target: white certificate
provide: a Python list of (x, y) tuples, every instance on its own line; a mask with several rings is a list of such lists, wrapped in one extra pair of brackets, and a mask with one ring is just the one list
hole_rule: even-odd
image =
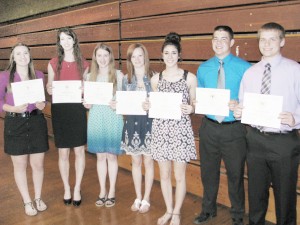
[(243, 109), (241, 121), (242, 123), (261, 126), (273, 128), (280, 128), (281, 120), (278, 118), (280, 113), (282, 112), (283, 102), (283, 97), (279, 96), (259, 94), (249, 93), (245, 93), (244, 96)]
[(129, 115), (146, 115), (146, 111), (144, 110), (143, 109), (142, 105), (145, 101), (147, 96), (147, 92), (145, 91), (117, 91), (116, 94), (116, 114)]
[(15, 106), (17, 106), (28, 103), (32, 103), (41, 102), (45, 101), (45, 97), (43, 81), (42, 79), (35, 79), (31, 80), (23, 81), (19, 82), (11, 83), (12, 92)]
[(154, 92), (150, 92), (150, 95), (149, 100), (151, 105), (149, 111), (149, 117), (152, 118), (172, 119), (176, 120), (180, 120), (182, 114), (180, 105), (182, 104), (182, 93), (174, 93)]
[(53, 81), (52, 84), (52, 103), (81, 103), (82, 101), (82, 95), (81, 84), (82, 84), (80, 80), (70, 80), (66, 81)]
[(85, 81), (84, 84), (84, 99), (86, 104), (92, 104), (105, 105), (109, 105), (109, 103), (112, 99), (113, 95), (113, 83), (101, 82), (91, 82)]
[(203, 88), (197, 88), (196, 91), (196, 97), (197, 103), (195, 107), (195, 113), (200, 114), (214, 115), (223, 116), (229, 116), (229, 107), (228, 105), (230, 101), (230, 90), (226, 89)]

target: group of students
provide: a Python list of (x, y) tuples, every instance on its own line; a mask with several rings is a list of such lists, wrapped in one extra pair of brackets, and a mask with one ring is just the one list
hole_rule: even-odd
[[(81, 206), (81, 183), (85, 167), (85, 143), (89, 152), (97, 154), (97, 170), (100, 187), (99, 195), (95, 203), (97, 207), (113, 207), (116, 201), (115, 190), (118, 169), (117, 156), (126, 153), (132, 155), (132, 174), (136, 197), (130, 209), (144, 214), (150, 210), (150, 196), (154, 175), (153, 159), (159, 164), (161, 188), (166, 208), (166, 212), (157, 221), (158, 225), (167, 224), (176, 225), (180, 224), (181, 218), (180, 214), (186, 191), (185, 175), (187, 162), (197, 158), (190, 114), (194, 112), (197, 86), (205, 88), (223, 88), (230, 89), (229, 116), (225, 117), (205, 115), (199, 131), (200, 143), (201, 177), (204, 189), (201, 214), (194, 219), (194, 224), (203, 224), (216, 217), (216, 202), (219, 184), (221, 158), (224, 162), (227, 172), (229, 196), (232, 206), (230, 210), (233, 225), (242, 225), (245, 211), (244, 166), (247, 158), (249, 191), (249, 224), (265, 224), (265, 217), (268, 205), (269, 188), (272, 183), (275, 197), (277, 224), (296, 224), (296, 197), (297, 174), (300, 151), (300, 143), (297, 131), (300, 127), (300, 64), (285, 58), (280, 54), (285, 42), (285, 32), (283, 27), (276, 23), (267, 23), (258, 31), (259, 47), (262, 54), (262, 60), (253, 66), (249, 63), (231, 54), (231, 48), (234, 44), (234, 34), (229, 26), (216, 26), (211, 43), (216, 56), (201, 64), (197, 72), (197, 76), (179, 67), (178, 63), (181, 59), (181, 37), (176, 33), (169, 33), (165, 38), (161, 51), (165, 69), (157, 74), (150, 69), (148, 52), (144, 45), (138, 43), (130, 45), (127, 51), (127, 75), (115, 69), (115, 61), (111, 47), (103, 43), (97, 45), (93, 52), (91, 65), (82, 57), (76, 32), (69, 28), (59, 28), (57, 35), (57, 57), (51, 59), (48, 65), (48, 73), (47, 92), (52, 96), (53, 89), (52, 82), (59, 80), (76, 80), (113, 83), (113, 94), (117, 91), (146, 91), (148, 95), (152, 91), (176, 93), (182, 93), (181, 120), (150, 118), (146, 115), (119, 115), (115, 113), (116, 101), (114, 97), (107, 106), (76, 103), (67, 103), (51, 104), (52, 123), (56, 146), (59, 154), (59, 168), (64, 187), (63, 201), (65, 205)], [(0, 74), (0, 111), (6, 111), (4, 127), (4, 151), (12, 157), (15, 181), (21, 194), (26, 215), (32, 216), (48, 208), (41, 196), (44, 172), (43, 168), (44, 154), (48, 150), (47, 127), (42, 111), (45, 106), (45, 102), (15, 106), (10, 83), (45, 77), (42, 72), (34, 70), (29, 48), (26, 44), (19, 43), (12, 48), (8, 69)], [(240, 121), (243, 109), (243, 97), (246, 92), (280, 95), (284, 98), (283, 111), (279, 116), (282, 126), (278, 129), (251, 125), (246, 128)], [(76, 178), (73, 193), (69, 184), (70, 149), (74, 149)], [(35, 197), (33, 202), (29, 194), (26, 173), (28, 160), (32, 169)], [(173, 198), (171, 178), (172, 162), (176, 183), (175, 202)], [(145, 188), (142, 194), (142, 162), (145, 166)], [(147, 98), (142, 106), (145, 111), (149, 110), (151, 103)], [(109, 190), (105, 190), (107, 174), (109, 178)], [(264, 88), (269, 92), (261, 92), (262, 79)], [(268, 63), (268, 72), (263, 71)], [(89, 108), (88, 120), (86, 113)]]

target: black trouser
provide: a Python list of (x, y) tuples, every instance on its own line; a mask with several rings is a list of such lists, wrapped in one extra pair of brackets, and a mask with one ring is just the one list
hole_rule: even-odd
[(227, 173), (229, 198), (232, 206), (230, 211), (231, 211), (232, 218), (243, 218), (245, 210), (244, 176), (244, 170), (246, 155), (246, 138), (245, 140), (246, 130), (244, 125), (239, 122), (231, 124), (219, 124), (212, 122), (206, 118), (204, 118), (199, 132), (200, 140), (200, 152), (201, 174), (202, 182), (204, 189), (202, 208), (202, 212), (209, 213), (216, 213), (216, 201), (218, 193), (220, 174), (220, 169), (221, 159), (223, 159)]
[(300, 153), (300, 140), (296, 132), (297, 131), (287, 134), (265, 134), (260, 132), (254, 128), (250, 128), (247, 135), (248, 148), (247, 162), (249, 182), (249, 219), (250, 225), (265, 225), (265, 216), (267, 211), (270, 185), (272, 184), (274, 192), (276, 213), (277, 225), (296, 225), (296, 207), (297, 193), (296, 193), (298, 174), (299, 157)]

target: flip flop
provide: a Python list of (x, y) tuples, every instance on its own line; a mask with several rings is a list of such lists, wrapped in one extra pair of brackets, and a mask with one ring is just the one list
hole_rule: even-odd
[(141, 202), (143, 202), (139, 199), (135, 199), (135, 200), (132, 206), (131, 207), (131, 211), (139, 211), (139, 210), (141, 206)]
[(107, 208), (112, 207), (115, 205), (115, 197), (111, 197), (113, 198), (107, 198), (105, 203), (105, 207), (109, 207)]
[(148, 201), (144, 200), (141, 201), (141, 207), (140, 205), (139, 212), (142, 213), (147, 213), (149, 211), (150, 207), (150, 203)]
[(97, 207), (101, 207), (104, 206), (107, 199), (106, 196), (102, 198), (98, 197), (97, 202), (96, 200), (95, 204)]

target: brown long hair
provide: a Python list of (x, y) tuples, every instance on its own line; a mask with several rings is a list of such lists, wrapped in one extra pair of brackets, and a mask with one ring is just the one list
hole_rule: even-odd
[(12, 47), (10, 57), (9, 64), (7, 68), (7, 71), (9, 71), (9, 85), (14, 82), (14, 77), (16, 70), (16, 63), (14, 60), (14, 52), (15, 48), (19, 46), (23, 46), (27, 48), (30, 56), (30, 61), (28, 65), (28, 77), (30, 80), (35, 79), (36, 79), (35, 68), (34, 70), (33, 61), (30, 53), (30, 49), (26, 44), (22, 43), (18, 43)]
[(74, 41), (73, 50), (74, 57), (77, 65), (77, 70), (81, 77), (83, 76), (83, 65), (82, 63), (83, 61), (80, 49), (79, 42), (79, 41), (76, 34), (72, 29), (68, 27), (63, 27), (65, 28), (60, 28), (57, 33), (57, 41), (56, 43), (57, 47), (58, 61), (56, 71), (57, 76), (59, 79), (62, 66), (62, 62), (64, 58), (65, 55), (63, 47), (60, 44), (60, 35), (61, 33), (65, 33), (66, 35), (71, 36)]
[(131, 83), (132, 78), (135, 73), (133, 64), (132, 63), (131, 58), (133, 53), (136, 48), (140, 48), (143, 50), (144, 54), (145, 76), (146, 74), (148, 78), (150, 81), (150, 79), (154, 72), (150, 71), (150, 64), (148, 52), (146, 48), (143, 44), (139, 43), (134, 43), (136, 44), (132, 44), (128, 47), (127, 54), (127, 71), (128, 83)]
[(98, 50), (101, 49), (102, 49), (108, 52), (110, 57), (109, 56), (108, 73), (108, 82), (113, 83), (113, 86), (114, 94), (117, 88), (117, 82), (116, 75), (115, 62), (113, 53), (112, 48), (108, 45), (104, 43), (98, 43), (94, 49), (92, 58), (90, 75), (89, 80), (90, 81), (96, 81), (100, 68), (97, 62), (96, 55)]

